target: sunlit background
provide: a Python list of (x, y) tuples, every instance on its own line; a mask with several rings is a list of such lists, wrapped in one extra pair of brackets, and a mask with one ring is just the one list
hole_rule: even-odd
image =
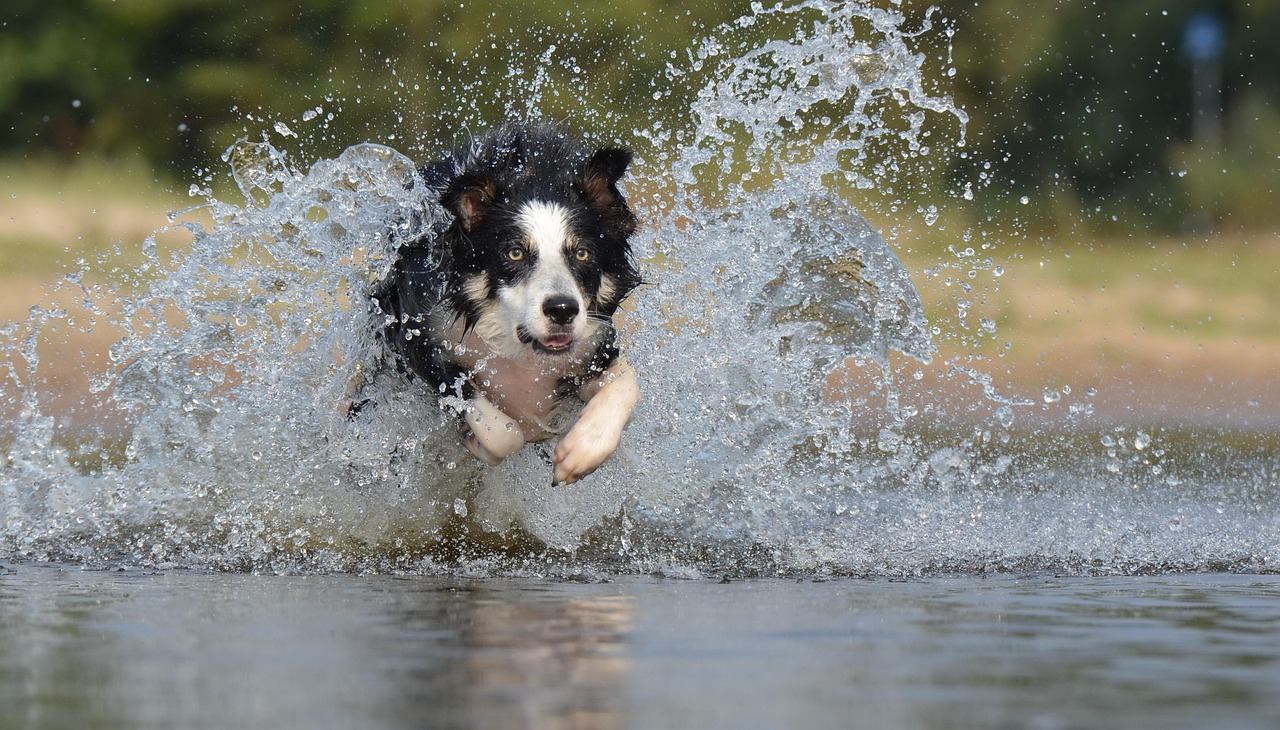
[[(1109, 397), (1091, 406), (1105, 413), (1246, 422), (1274, 421), (1280, 410), (1271, 383), (1279, 355), (1275, 190), (1280, 171), (1280, 45), (1280, 8), (1259, 2), (982, 2), (885, 3), (923, 31), (927, 91), (951, 98), (968, 116), (967, 129), (939, 123), (927, 155), (887, 157), (873, 189), (848, 186), (843, 195), (889, 237), (924, 297), (945, 361), (977, 363), (1021, 397), (1056, 399), (1062, 390), (1102, 389)], [(688, 131), (688, 107), (700, 84), (655, 83), (673, 68), (687, 68), (693, 47), (713, 28), (750, 12), (746, 2), (487, 3), (382, 0), (316, 3), (145, 0), (60, 2), (12, 1), (0, 13), (0, 247), (0, 318), (19, 321), (48, 284), (77, 260), (116, 247), (135, 248), (175, 210), (192, 204), (186, 193), (192, 185), (234, 195), (223, 153), (237, 138), (268, 139), (303, 166), (362, 141), (382, 142), (422, 161), (485, 125), (511, 116), (562, 119), (597, 138), (632, 145), (652, 170)], [(631, 191), (639, 209), (656, 210), (662, 190)]]

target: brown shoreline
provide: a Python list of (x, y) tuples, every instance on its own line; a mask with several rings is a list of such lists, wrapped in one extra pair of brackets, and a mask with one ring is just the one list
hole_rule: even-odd
[[(1013, 407), (1019, 425), (1060, 423), (1073, 407), (1093, 410), (1088, 423), (1159, 423), (1185, 427), (1280, 428), (1280, 290), (1270, 282), (1280, 279), (1280, 237), (1265, 232), (1255, 237), (1233, 236), (1207, 241), (1111, 242), (1060, 249), (1005, 246), (1002, 276), (993, 277), (988, 267), (969, 272), (948, 253), (912, 252), (909, 241), (895, 243), (919, 290), (931, 323), (940, 327), (939, 352), (929, 366), (907, 361), (895, 365), (901, 397), (922, 413), (919, 421), (940, 424), (989, 423), (998, 404), (983, 395), (983, 388), (960, 371), (971, 370), (986, 375), (1001, 398), (1031, 404)], [(87, 385), (85, 373), (104, 369), (106, 350), (119, 333), (100, 325), (91, 332), (58, 333), (63, 342), (44, 344), (43, 401), (52, 412), (76, 419)], [(139, 242), (168, 223), (156, 206), (106, 202), (90, 218), (95, 231), (63, 239)], [(32, 245), (50, 253), (58, 249), (41, 233), (52, 226), (62, 238), (84, 221), (54, 221), (66, 206), (49, 204), (40, 216), (12, 201), (0, 201), (8, 225), (0, 238), (0, 250)], [(25, 321), (33, 304), (49, 305), (56, 266), (46, 263), (42, 271), (0, 272), (0, 327)], [(864, 398), (877, 387), (878, 373), (851, 365), (850, 390), (866, 400), (868, 420), (877, 420), (875, 397)], [(982, 332), (975, 324), (982, 317), (995, 322), (994, 333)], [(955, 315), (960, 299), (972, 303), (966, 319)], [(946, 277), (962, 280), (967, 272), (972, 289), (965, 291)], [(1056, 402), (1044, 403), (1045, 390), (1060, 396)], [(67, 250), (60, 257), (72, 261), (80, 254)]]

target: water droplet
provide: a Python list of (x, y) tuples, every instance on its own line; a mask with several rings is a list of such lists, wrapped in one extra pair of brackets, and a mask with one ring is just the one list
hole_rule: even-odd
[(879, 434), (877, 442), (877, 448), (881, 451), (887, 453), (897, 453), (901, 446), (902, 437), (889, 429), (883, 429)]

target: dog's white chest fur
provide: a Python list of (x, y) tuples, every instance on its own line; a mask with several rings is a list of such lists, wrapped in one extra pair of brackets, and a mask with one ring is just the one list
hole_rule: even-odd
[[(480, 458), (494, 465), (516, 451), (526, 442), (542, 440), (562, 431), (568, 425), (559, 386), (564, 377), (573, 373), (565, 368), (580, 367), (569, 360), (555, 361), (537, 357), (499, 357), (473, 332), (458, 339), (455, 351), (458, 361), (471, 371), (470, 381), (480, 392), (470, 403), (464, 419), (467, 425), (466, 446)], [(617, 358), (606, 371), (583, 385), (576, 394), (587, 401), (573, 426), (562, 437), (553, 454), (555, 483), (576, 481), (600, 466), (617, 447), (623, 430), (639, 396), (634, 373), (624, 358)]]
[(558, 391), (560, 380), (569, 374), (562, 365), (549, 358), (533, 356), (510, 358), (497, 355), (474, 333), (467, 333), (461, 340), (455, 351), (458, 363), (472, 373), (470, 381), (497, 408), (515, 421), (526, 441), (541, 441), (564, 430), (562, 420), (567, 415)]

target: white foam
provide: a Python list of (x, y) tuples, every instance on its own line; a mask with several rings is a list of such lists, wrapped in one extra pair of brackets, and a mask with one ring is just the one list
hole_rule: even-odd
[[(640, 189), (669, 189), (673, 201), (634, 242), (649, 267), (623, 332), (623, 345), (641, 380), (641, 404), (615, 458), (579, 485), (552, 488), (546, 454), (529, 446), (495, 469), (482, 468), (459, 444), (455, 423), (418, 384), (379, 371), (381, 320), (367, 308), (369, 288), (388, 271), (397, 240), (443, 220), (430, 192), (409, 184), (415, 163), (390, 148), (362, 144), (301, 170), (266, 143), (240, 143), (226, 156), (245, 202), (209, 201), (211, 228), (197, 228), (191, 250), (173, 258), (155, 248), (112, 302), (98, 300), (98, 319), (126, 331), (106, 372), (92, 377), (109, 413), (133, 425), (123, 454), (82, 434), (71, 448), (41, 388), (41, 337), (74, 325), (68, 311), (39, 311), (10, 333), (6, 401), (10, 442), (0, 479), (3, 544), (13, 557), (265, 570), (574, 571), (531, 555), (501, 563), (493, 555), (530, 548), (509, 530), (514, 524), (593, 569), (715, 575), (722, 570), (813, 571), (878, 574), (987, 569), (1134, 570), (1274, 566), (1280, 558), (1274, 496), (1249, 485), (1274, 483), (1264, 462), (1237, 461), (1230, 475), (1144, 436), (1141, 447), (1006, 442), (1012, 404), (988, 393), (1002, 416), (956, 436), (924, 434), (896, 400), (897, 362), (931, 357), (930, 329), (908, 272), (878, 232), (832, 190), (833, 174), (857, 187), (877, 184), (876, 172), (936, 155), (965, 115), (929, 89), (919, 70), (928, 40), (894, 11), (814, 0), (783, 3), (713, 32), (669, 82), (700, 86), (680, 143), (667, 126), (648, 141), (660, 153), (636, 170)], [(823, 383), (852, 360), (877, 375), (848, 403), (823, 397)], [(530, 210), (527, 225), (538, 248), (563, 240), (563, 212)], [(106, 465), (75, 465), (84, 449), (103, 452)], [(353, 418), (345, 407), (353, 396), (369, 401)], [(776, 33), (765, 40), (741, 29), (756, 24)], [(1193, 485), (1177, 476), (1179, 464), (1202, 477)], [(958, 376), (990, 384), (982, 373), (957, 367)], [(929, 408), (949, 408), (940, 394)]]

